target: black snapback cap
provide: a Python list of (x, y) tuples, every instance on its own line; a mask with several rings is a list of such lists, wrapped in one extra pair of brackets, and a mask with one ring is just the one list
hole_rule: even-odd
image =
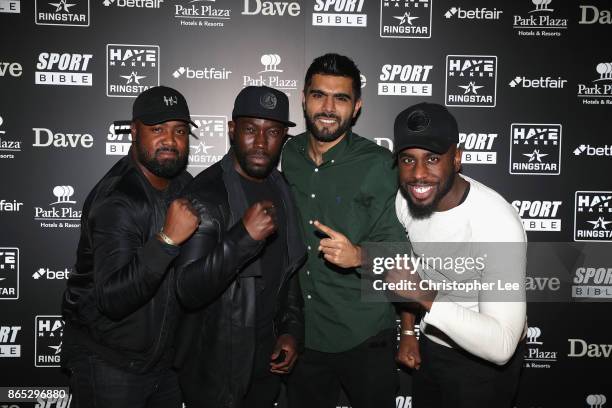
[(197, 128), (197, 125), (191, 120), (188, 105), (183, 95), (173, 88), (162, 86), (157, 86), (148, 89), (139, 94), (133, 103), (132, 120), (138, 120), (147, 125), (153, 125), (173, 120), (182, 121), (189, 123)]
[(394, 127), (394, 155), (407, 148), (416, 147), (431, 151), (435, 153), (442, 154), (448, 151), (451, 146), (458, 143), (458, 127), (457, 122), (453, 115), (442, 105), (431, 103), (420, 103), (410, 107), (399, 113), (395, 120)]
[(276, 89), (265, 86), (248, 86), (241, 90), (236, 97), (232, 114), (232, 118), (243, 117), (249, 117), (273, 120), (282, 123), (289, 127), (293, 127), (297, 125), (289, 120), (289, 101), (286, 94)]

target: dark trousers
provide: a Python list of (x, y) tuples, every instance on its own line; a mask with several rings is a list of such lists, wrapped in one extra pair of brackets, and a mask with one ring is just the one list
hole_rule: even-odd
[(395, 362), (396, 346), (396, 334), (394, 328), (382, 332), (350, 350), (338, 353), (326, 353), (308, 349), (299, 357), (293, 371), (289, 376), (287, 389), (290, 408), (336, 408), (341, 388), (345, 391), (353, 408), (395, 408), (396, 393), (398, 386), (397, 366)]
[(413, 371), (413, 408), (506, 408), (513, 407), (512, 403), (518, 387), (518, 382), (525, 351), (525, 341), (520, 342), (513, 356), (505, 366), (499, 366), (474, 356), (463, 350), (452, 349), (435, 343), (422, 334), (419, 342), (422, 361), (420, 369)]
[(66, 364), (70, 377), (69, 386), (73, 396), (71, 408), (181, 408), (182, 400), (176, 373), (169, 369), (143, 374), (130, 373), (107, 363), (95, 355), (84, 354), (72, 357)]
[(276, 341), (272, 331), (271, 325), (268, 335), (260, 336), (257, 343), (251, 382), (246, 394), (243, 398), (241, 407), (250, 408), (273, 408), (280, 391), (281, 385), (281, 376), (270, 372), (270, 356)]

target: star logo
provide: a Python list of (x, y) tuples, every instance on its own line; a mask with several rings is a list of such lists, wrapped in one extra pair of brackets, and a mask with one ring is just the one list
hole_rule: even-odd
[(538, 149), (536, 149), (531, 153), (523, 153), (524, 156), (529, 157), (529, 162), (531, 162), (535, 160), (538, 162), (542, 162), (541, 158), (542, 158), (548, 155), (549, 154), (544, 154), (540, 153)]
[(612, 223), (612, 221), (605, 221), (603, 217), (599, 217), (597, 220), (593, 221), (587, 221), (587, 222), (592, 224), (594, 230), (596, 229), (600, 229), (607, 230), (607, 228), (606, 226), (611, 223)]
[(55, 350), (55, 352), (54, 354), (56, 355), (60, 353), (61, 353), (62, 343), (60, 342), (61, 343), (57, 346), (47, 346), (50, 348)]
[(140, 84), (139, 80), (146, 78), (146, 76), (138, 76), (136, 72), (132, 71), (130, 75), (125, 76), (121, 75), (122, 78), (126, 79), (126, 84), (129, 84), (134, 82), (136, 84)]
[(65, 2), (68, 0), (62, 0), (58, 3), (48, 3), (52, 6), (56, 7), (56, 8), (55, 12), (59, 12), (62, 11), (68, 13), (70, 13), (69, 8), (74, 6), (76, 4), (69, 4)]
[(412, 22), (415, 18), (416, 19), (420, 17), (412, 17), (411, 18), (410, 13), (406, 12), (401, 16), (392, 16), (396, 19), (401, 21), (399, 23), (400, 27), (402, 25), (408, 24), (409, 25), (413, 25)]
[(463, 85), (465, 86), (459, 85), (457, 86), (463, 89), (464, 89), (464, 94), (466, 94), (471, 93), (476, 95), (477, 93), (478, 95), (477, 90), (483, 87), (484, 86), (479, 86), (475, 85), (475, 82), (471, 82), (467, 85)]
[(193, 154), (200, 154), (202, 151), (203, 153), (204, 154), (208, 154), (208, 150), (214, 147), (215, 146), (206, 146), (204, 142), (200, 141), (200, 142), (198, 145), (194, 146), (190, 146), (190, 148), (195, 149), (195, 153)]

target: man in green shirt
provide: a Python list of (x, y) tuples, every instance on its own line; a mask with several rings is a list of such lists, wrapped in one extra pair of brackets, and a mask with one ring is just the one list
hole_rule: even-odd
[(361, 297), (361, 242), (406, 242), (406, 235), (395, 214), (394, 201), (398, 186), (391, 152), (352, 132), (351, 127), (362, 105), (360, 72), (351, 59), (337, 54), (326, 54), (314, 60), (306, 74), (303, 95), (303, 106), (308, 131), (289, 140), (283, 149), (282, 168), (296, 198), (309, 257), (299, 276), (305, 304), (305, 349), (289, 379), (288, 389), (289, 403), (292, 408), (311, 407), (324, 408), (335, 407), (341, 387), (346, 393), (353, 408), (394, 408), (398, 381), (395, 361), (396, 345), (396, 315), (393, 305), (387, 302), (366, 302)]

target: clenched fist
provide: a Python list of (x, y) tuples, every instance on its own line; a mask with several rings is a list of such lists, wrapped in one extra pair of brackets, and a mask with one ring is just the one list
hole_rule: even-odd
[(275, 209), (273, 204), (271, 201), (265, 200), (254, 204), (248, 208), (242, 218), (242, 221), (251, 238), (258, 241), (263, 240), (272, 235), (277, 229), (275, 217)]
[(190, 237), (199, 225), (199, 216), (188, 200), (184, 198), (180, 198), (173, 201), (170, 205), (167, 211), (165, 221), (163, 228), (163, 232), (173, 241), (178, 245), (180, 245)]

